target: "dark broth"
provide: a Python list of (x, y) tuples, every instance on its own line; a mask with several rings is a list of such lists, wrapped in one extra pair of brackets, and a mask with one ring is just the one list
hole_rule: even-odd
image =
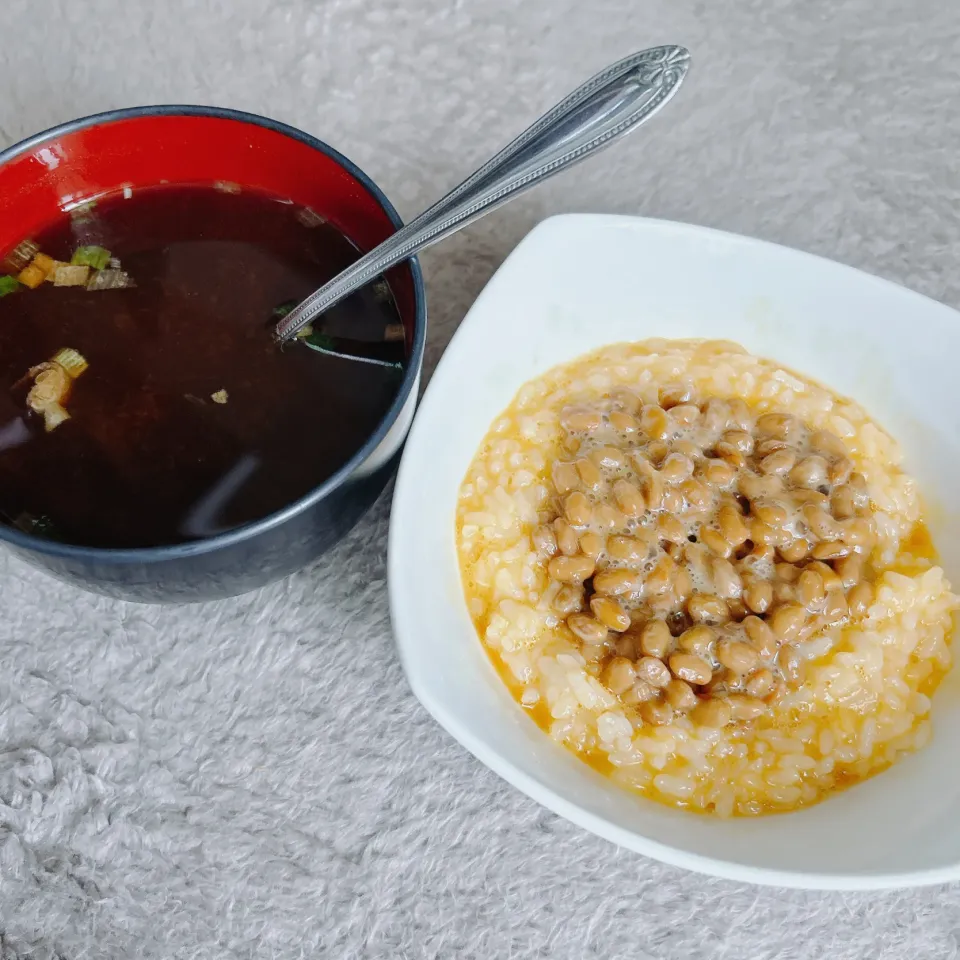
[[(47, 283), (0, 298), (0, 520), (66, 542), (101, 547), (141, 547), (197, 540), (264, 517), (308, 493), (354, 455), (387, 411), (399, 387), (403, 371), (323, 355), (298, 342), (281, 348), (272, 340), (272, 311), (280, 304), (301, 299), (356, 259), (356, 249), (338, 230), (277, 199), (249, 192), (230, 193), (211, 187), (166, 186), (99, 201), (94, 209), (64, 219), (33, 237), (42, 252), (66, 261), (80, 243), (107, 247), (137, 284), (136, 288), (96, 291)], [(65, 404), (71, 418), (50, 432), (25, 403), (24, 374), (66, 346), (77, 350), (90, 362)], [(400, 316), (383, 282), (354, 295), (330, 320), (374, 339)], [(212, 395), (225, 389), (228, 402), (214, 403)]]

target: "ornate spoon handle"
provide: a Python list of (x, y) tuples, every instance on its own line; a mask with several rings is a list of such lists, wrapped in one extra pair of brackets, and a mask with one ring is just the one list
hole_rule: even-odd
[(608, 67), (574, 91), (449, 194), (299, 304), (276, 327), (276, 338), (285, 341), (314, 318), (394, 265), (479, 218), (535, 184), (586, 158), (652, 117), (672, 98), (689, 69), (690, 57), (686, 48), (670, 45), (644, 50)]

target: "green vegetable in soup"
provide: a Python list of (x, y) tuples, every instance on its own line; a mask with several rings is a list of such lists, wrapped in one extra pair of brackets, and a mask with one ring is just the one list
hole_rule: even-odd
[(90, 266), (66, 264), (60, 263), (53, 272), (53, 282), (55, 287), (61, 287), (76, 286), (85, 287), (89, 281), (91, 270)]
[(95, 271), (87, 283), (87, 290), (96, 291), (131, 288), (137, 286), (132, 278), (123, 269), (111, 267), (106, 269)]
[[(289, 300), (275, 307), (271, 312), (271, 323), (277, 323), (293, 311), (298, 304), (297, 300)], [(301, 340), (309, 338), (312, 334), (313, 330), (312, 324), (308, 323), (299, 330), (296, 334), (296, 338)]]
[(395, 370), (402, 371), (403, 367), (401, 363), (349, 351), (353, 348), (364, 345), (353, 343), (349, 341), (337, 341), (321, 331), (314, 331), (300, 340), (303, 344), (320, 353), (337, 358), (389, 368)]
[(103, 270), (109, 262), (111, 257), (110, 251), (100, 246), (91, 245), (78, 247), (70, 261), (72, 265), (81, 266), (88, 266), (96, 270)]
[(89, 200), (82, 203), (70, 211), (70, 218), (75, 225), (78, 225), (90, 222), (93, 218), (93, 212), (97, 206), (97, 200)]
[(297, 305), (297, 300), (289, 300), (275, 307), (271, 312), (271, 318), (275, 321), (279, 321), (288, 315)]
[(57, 539), (57, 530), (55, 524), (49, 517), (43, 514), (36, 516), (25, 512), (19, 515), (14, 522), (14, 526), (26, 533), (50, 539)]
[(57, 532), (55, 523), (46, 515), (41, 515), (34, 520), (31, 532), (35, 535), (50, 538), (54, 538)]
[(2, 297), (15, 292), (19, 289), (20, 285), (16, 278), (8, 275), (0, 276), (0, 297)]
[(334, 340), (330, 336), (319, 331), (315, 332), (311, 330), (310, 334), (304, 338), (308, 344), (323, 349), (321, 350), (336, 352)]
[(52, 357), (52, 362), (60, 364), (66, 371), (73, 380), (77, 378), (88, 369), (89, 365), (88, 361), (79, 352), (72, 348), (62, 348)]
[(26, 268), (33, 259), (39, 252), (38, 245), (31, 240), (24, 240), (13, 249), (3, 260), (3, 269), (12, 274), (16, 274)]

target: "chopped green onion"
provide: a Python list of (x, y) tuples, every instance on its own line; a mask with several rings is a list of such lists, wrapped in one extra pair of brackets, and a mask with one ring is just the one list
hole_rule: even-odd
[(393, 303), (393, 295), (390, 287), (385, 279), (380, 279), (373, 284), (371, 289), (377, 302), (384, 303)]
[(52, 359), (52, 362), (60, 364), (66, 371), (71, 378), (78, 378), (89, 366), (88, 362), (79, 352), (72, 348), (61, 348)]
[(73, 223), (78, 224), (88, 223), (92, 218), (92, 213), (98, 204), (96, 200), (91, 199), (82, 203), (75, 207), (70, 212), (70, 216)]
[(132, 278), (123, 269), (109, 267), (94, 272), (87, 283), (87, 290), (96, 291), (130, 288), (137, 286)]
[(75, 251), (70, 261), (72, 265), (81, 266), (88, 266), (97, 270), (101, 270), (105, 268), (109, 262), (111, 257), (110, 251), (100, 246), (90, 245), (92, 246), (81, 246)]
[(32, 260), (39, 252), (39, 247), (31, 240), (24, 240), (13, 249), (3, 260), (3, 266), (6, 271), (12, 274), (17, 274), (29, 265)]
[(279, 321), (288, 315), (297, 305), (298, 301), (294, 300), (289, 300), (275, 307), (271, 312), (271, 317), (275, 320)]
[(47, 515), (42, 515), (33, 520), (32, 531), (35, 535), (51, 538), (55, 536), (56, 528), (52, 520)]
[(59, 264), (55, 269), (53, 273), (53, 282), (56, 287), (73, 286), (79, 286), (86, 287), (89, 280), (91, 269), (88, 265)]
[(330, 351), (335, 350), (335, 345), (334, 341), (330, 336), (320, 332), (312, 332), (308, 337), (304, 338), (308, 344)]
[(334, 340), (326, 334), (319, 332), (314, 332), (309, 336), (299, 341), (317, 352), (342, 359), (369, 364), (401, 371), (403, 367), (402, 363), (393, 362), (377, 358), (348, 353), (338, 348)]
[(53, 539), (56, 537), (56, 527), (52, 520), (46, 515), (34, 516), (25, 512), (19, 515), (14, 522), (14, 526), (26, 533), (32, 534)]
[(15, 292), (19, 289), (20, 285), (16, 278), (8, 275), (0, 276), (0, 297), (2, 297)]

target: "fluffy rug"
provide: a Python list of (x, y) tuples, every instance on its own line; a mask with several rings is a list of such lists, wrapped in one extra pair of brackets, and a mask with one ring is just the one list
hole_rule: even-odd
[[(95, 958), (589, 958), (770, 960), (956, 958), (960, 941), (960, 893), (955, 887), (886, 894), (838, 895), (755, 889), (686, 874), (616, 849), (551, 815), (501, 782), (443, 734), (412, 698), (395, 658), (387, 615), (384, 564), (387, 500), (325, 561), (283, 583), (234, 601), (184, 608), (136, 607), (81, 594), (0, 556), (0, 957), (39, 960)], [(634, 49), (669, 40), (688, 44), (696, 64), (685, 90), (649, 129), (435, 249), (425, 258), (432, 318), (429, 361), (432, 366), (472, 299), (513, 245), (540, 217), (566, 210), (641, 212), (760, 235), (859, 265), (953, 304), (960, 304), (958, 193), (960, 15), (941, 0), (647, 0), (386, 0), (183, 0), (154, 4), (101, 0), (4, 0), (0, 142), (8, 143), (62, 119), (142, 101), (219, 103), (270, 114), (327, 138), (367, 169), (408, 216), (415, 213), (592, 71)]]

